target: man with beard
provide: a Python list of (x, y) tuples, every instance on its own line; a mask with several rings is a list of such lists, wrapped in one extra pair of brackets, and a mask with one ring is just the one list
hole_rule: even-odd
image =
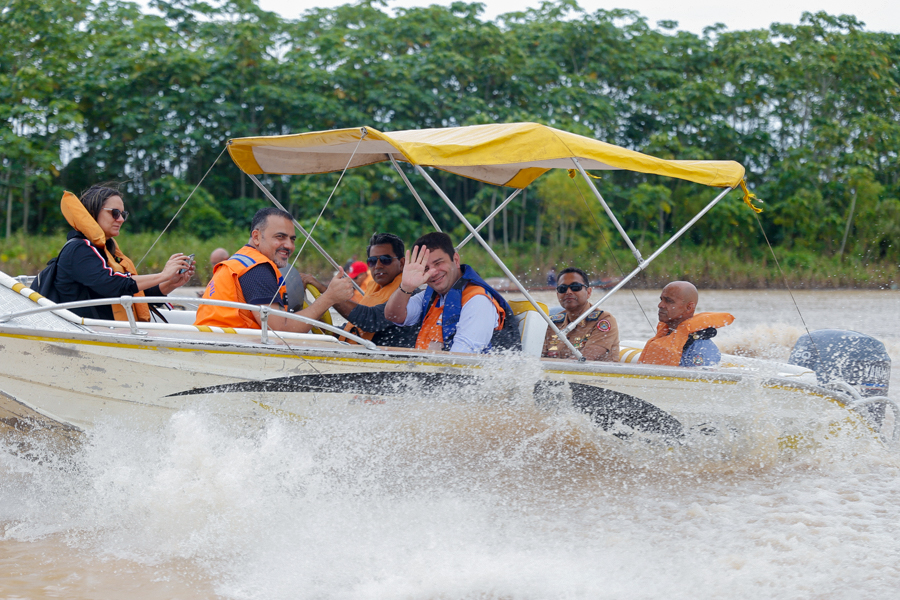
[[(204, 293), (202, 298), (271, 306), (275, 311), (268, 316), (268, 327), (275, 330), (306, 333), (312, 329), (310, 325), (278, 316), (277, 311), (285, 310), (286, 301), (281, 270), (287, 266), (296, 243), (292, 215), (282, 210), (270, 206), (257, 212), (251, 221), (251, 235), (248, 243), (228, 259), (216, 265), (213, 276)], [(197, 312), (195, 325), (229, 328), (261, 328), (260, 316), (257, 312), (217, 306), (201, 305)], [(352, 284), (341, 268), (339, 273), (314, 303), (296, 314), (317, 320), (333, 305), (350, 299), (353, 292)]]
[[(586, 360), (619, 362), (619, 335), (616, 319), (609, 313), (596, 308), (568, 334), (567, 338)], [(583, 270), (576, 268), (566, 268), (560, 272), (557, 282), (557, 294), (558, 300), (564, 311), (551, 317), (555, 325), (561, 330), (582, 315), (590, 306), (589, 300), (592, 292), (587, 274)], [(557, 336), (552, 330), (548, 328), (541, 356), (551, 358), (575, 358), (570, 350)]]
[[(385, 304), (400, 284), (402, 274), (405, 264), (405, 245), (399, 237), (390, 233), (376, 233), (370, 238), (367, 250), (367, 265), (371, 272), (371, 276), (363, 290), (364, 294), (358, 301), (355, 294), (354, 299), (334, 305), (335, 309), (349, 321), (343, 328), (349, 332), (373, 341), (376, 345), (408, 348), (414, 345), (418, 331), (414, 328), (405, 328), (397, 325), (386, 319), (384, 314)], [(327, 288), (311, 275), (301, 274), (304, 285), (312, 285), (322, 292)]]

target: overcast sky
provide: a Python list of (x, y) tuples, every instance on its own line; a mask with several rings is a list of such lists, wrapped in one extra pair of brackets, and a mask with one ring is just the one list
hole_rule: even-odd
[[(797, 24), (803, 12), (825, 11), (831, 14), (852, 14), (865, 23), (870, 31), (900, 32), (900, 9), (896, 0), (857, 0), (850, 2), (843, 0), (765, 0), (745, 1), (723, 0), (689, 0), (685, 1), (661, 0), (579, 0), (579, 5), (590, 13), (598, 9), (627, 8), (637, 11), (646, 17), (653, 27), (659, 20), (673, 20), (679, 22), (679, 29), (701, 33), (703, 28), (718, 23), (723, 23), (731, 30), (742, 30), (768, 27), (773, 22)], [(301, 2), (294, 0), (260, 0), (260, 6), (288, 18), (296, 18), (309, 7), (331, 7), (349, 3), (341, 0), (316, 0)], [(485, 17), (491, 19), (503, 13), (539, 6), (541, 0), (483, 0), (486, 7)], [(428, 6), (432, 4), (449, 5), (453, 0), (389, 0), (388, 7)]]

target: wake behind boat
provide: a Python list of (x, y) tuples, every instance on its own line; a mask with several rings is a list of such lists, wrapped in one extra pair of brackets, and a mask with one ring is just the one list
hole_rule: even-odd
[[(170, 315), (169, 323), (137, 323), (132, 306), (161, 299), (127, 297), (56, 305), (11, 276), (0, 273), (0, 341), (4, 358), (0, 373), (0, 421), (17, 430), (41, 427), (63, 431), (86, 430), (102, 419), (120, 418), (153, 424), (200, 401), (222, 415), (239, 419), (313, 419), (322, 412), (375, 411), (381, 403), (427, 403), (438, 393), (489, 405), (526, 394), (543, 410), (571, 412), (603, 433), (623, 438), (652, 438), (666, 444), (682, 443), (694, 436), (727, 436), (736, 431), (750, 437), (775, 435), (779, 448), (799, 448), (816, 444), (836, 433), (878, 438), (885, 406), (893, 408), (892, 441), (900, 437), (900, 414), (878, 382), (885, 358), (876, 352), (854, 356), (862, 378), (838, 383), (823, 376), (827, 353), (812, 337), (806, 355), (817, 359), (791, 365), (726, 356), (717, 367), (687, 368), (635, 364), (642, 343), (623, 345), (619, 364), (540, 358), (540, 348), (549, 326), (579, 359), (579, 353), (479, 234), (481, 228), (518, 193), (551, 168), (573, 169), (583, 176), (639, 263), (590, 309), (595, 309), (632, 279), (730, 191), (743, 185), (744, 168), (732, 161), (667, 161), (536, 124), (511, 124), (386, 133), (360, 128), (284, 136), (230, 140), (228, 149), (235, 162), (279, 208), (281, 203), (259, 182), (258, 175), (324, 173), (390, 160), (436, 229), (441, 229), (398, 163), (410, 163), (471, 232), (457, 249), (474, 239), (486, 249), (524, 300), (517, 308), (523, 353), (503, 356), (455, 354), (379, 347), (353, 335), (354, 346), (329, 335), (275, 332), (267, 327), (268, 308), (248, 305), (239, 308), (260, 313), (261, 330), (196, 327), (192, 310)], [(725, 189), (676, 234), (645, 260), (586, 174), (586, 169), (623, 169), (678, 178)], [(422, 167), (432, 167), (516, 190), (479, 226), (471, 225)], [(129, 321), (105, 321), (80, 318), (68, 308), (115, 303), (123, 306)], [(337, 332), (328, 324), (289, 314), (292, 319), (310, 322), (326, 332)], [(187, 304), (235, 305), (207, 299), (184, 299)], [(327, 257), (326, 253), (296, 221), (300, 232)], [(845, 352), (832, 360), (847, 362)]]

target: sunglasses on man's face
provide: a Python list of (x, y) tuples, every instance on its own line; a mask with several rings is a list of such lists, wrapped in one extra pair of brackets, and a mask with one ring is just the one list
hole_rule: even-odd
[(568, 285), (564, 284), (558, 285), (556, 289), (559, 294), (564, 294), (570, 289), (574, 292), (579, 292), (587, 286), (581, 283), (573, 283)]
[(375, 267), (378, 262), (385, 266), (389, 265), (395, 260), (399, 258), (395, 256), (383, 255), (375, 256), (368, 257), (367, 262), (368, 267)]
[(117, 220), (121, 217), (123, 221), (127, 220), (129, 214), (127, 211), (123, 211), (117, 208), (104, 208), (101, 210), (106, 210), (111, 212), (111, 216), (116, 220)]

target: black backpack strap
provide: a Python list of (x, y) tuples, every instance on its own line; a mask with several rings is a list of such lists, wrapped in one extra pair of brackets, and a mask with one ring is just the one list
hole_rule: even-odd
[(71, 243), (81, 241), (82, 238), (69, 238), (57, 256), (48, 261), (47, 265), (35, 278), (31, 285), (31, 289), (37, 292), (41, 295), (53, 301), (57, 300), (56, 296), (53, 292), (55, 285), (57, 266), (58, 261), (64, 249)]

